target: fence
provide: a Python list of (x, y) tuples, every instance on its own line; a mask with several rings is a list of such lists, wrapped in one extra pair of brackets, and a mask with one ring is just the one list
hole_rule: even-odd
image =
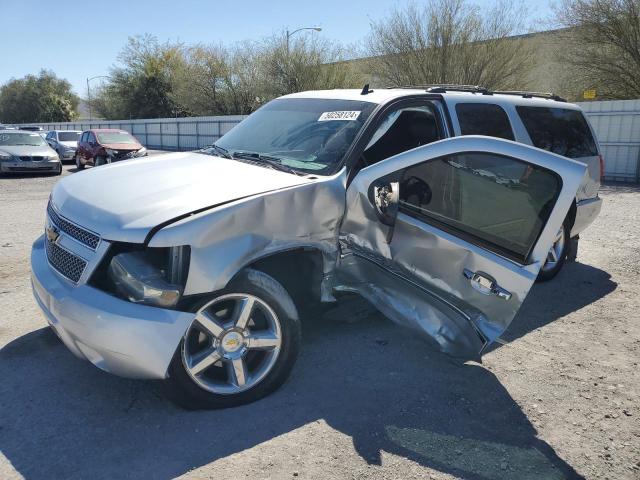
[[(148, 148), (168, 150), (188, 150), (200, 148), (214, 142), (242, 120), (246, 116), (213, 116), (203, 117), (105, 121), (101, 120), (60, 123), (34, 124), (49, 130), (56, 129), (85, 130), (91, 128), (117, 128), (128, 131), (134, 135)], [(623, 101), (601, 101), (580, 103), (595, 130), (605, 158), (605, 180), (640, 182), (640, 100), (625, 100)]]
[(585, 112), (595, 130), (605, 161), (605, 179), (615, 181), (640, 182), (640, 100), (623, 100), (619, 101), (603, 101), (579, 103)]
[(103, 120), (81, 120), (74, 122), (28, 124), (42, 127), (46, 130), (86, 130), (92, 128), (115, 128), (128, 131), (134, 135), (142, 144), (151, 149), (170, 150), (193, 150), (213, 143), (247, 116), (237, 115), (235, 116), (221, 116), (199, 117), (152, 119), (126, 120), (115, 120), (111, 121)]

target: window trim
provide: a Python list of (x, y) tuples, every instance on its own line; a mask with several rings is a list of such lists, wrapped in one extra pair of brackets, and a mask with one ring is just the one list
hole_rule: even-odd
[(514, 126), (512, 123), (508, 113), (505, 108), (501, 105), (497, 103), (483, 102), (468, 102), (460, 101), (455, 104), (454, 107), (455, 112), (459, 130), (460, 130), (460, 136), (477, 135), (482, 135), (477, 133), (463, 133), (462, 128), (461, 117), (457, 107), (470, 105), (472, 106), (476, 106), (478, 105), (486, 107), (488, 106), (495, 107), (502, 111), (506, 120), (511, 133), (511, 138), (498, 137), (494, 135), (487, 135), (493, 138), (498, 138), (513, 141), (517, 141)]
[(503, 246), (494, 243), (473, 233), (459, 228), (424, 212), (406, 205), (402, 202), (399, 203), (399, 212), (439, 229), (466, 242), (512, 261), (521, 266), (530, 265), (530, 257), (547, 225), (552, 212), (563, 189), (563, 181), (561, 175), (550, 169), (526, 161), (521, 159), (502, 154), (483, 151), (464, 151), (432, 158), (416, 163), (398, 172), (400, 184), (404, 180), (407, 170), (423, 164), (439, 160), (456, 155), (488, 154), (504, 158), (538, 168), (553, 175), (558, 183), (558, 188), (554, 196), (549, 215), (544, 221), (536, 237), (528, 248), (525, 255), (513, 251)]

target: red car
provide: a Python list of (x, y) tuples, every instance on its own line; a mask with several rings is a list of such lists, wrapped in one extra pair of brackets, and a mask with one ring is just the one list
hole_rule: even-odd
[(78, 170), (82, 170), (87, 165), (97, 166), (117, 161), (140, 157), (147, 155), (147, 149), (133, 136), (127, 131), (116, 129), (91, 129), (83, 132), (80, 138), (76, 152), (75, 161)]

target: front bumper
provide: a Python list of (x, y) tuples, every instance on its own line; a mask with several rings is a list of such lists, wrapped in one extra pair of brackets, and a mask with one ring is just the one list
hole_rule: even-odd
[(592, 223), (601, 211), (602, 203), (602, 199), (598, 197), (578, 201), (576, 205), (576, 217), (571, 232), (570, 236), (574, 237), (579, 234)]
[(31, 161), (11, 160), (9, 161), (4, 161), (0, 162), (0, 173), (14, 173), (37, 172), (45, 171), (46, 172), (57, 172), (60, 168), (60, 160), (46, 161)]
[(61, 160), (69, 160), (74, 159), (76, 152), (75, 150), (63, 150), (65, 151), (60, 151), (59, 154)]
[(77, 356), (88, 360), (102, 370), (121, 376), (131, 378), (159, 379), (166, 378), (170, 361), (182, 337), (193, 317), (192, 313), (156, 308), (132, 303), (115, 297), (85, 284), (74, 285), (51, 268), (47, 260), (43, 235), (33, 243), (31, 258), (32, 284), (34, 295), (49, 324), (67, 347)]

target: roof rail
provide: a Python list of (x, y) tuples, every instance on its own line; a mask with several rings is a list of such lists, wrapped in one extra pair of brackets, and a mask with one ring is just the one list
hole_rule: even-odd
[(496, 94), (520, 96), (524, 98), (543, 98), (563, 102), (567, 100), (553, 93), (522, 91), (501, 91), (497, 90), (493, 91), (478, 85), (437, 84), (429, 84), (427, 85), (412, 85), (396, 87), (388, 87), (390, 88), (413, 89), (424, 89), (430, 93), (444, 93), (449, 91), (456, 92), (464, 92), (479, 93), (485, 95), (491, 95)]
[(566, 102), (566, 99), (555, 94), (551, 92), (540, 92), (518, 91), (494, 91), (495, 94), (510, 95), (522, 96), (524, 98), (542, 98), (549, 99), (561, 102)]
[(447, 91), (455, 91), (470, 92), (486, 94), (492, 94), (486, 88), (478, 85), (470, 85), (448, 84), (425, 84), (423, 85), (409, 85), (397, 87), (388, 87), (390, 88), (413, 89), (424, 89), (428, 92), (433, 93), (443, 93)]

